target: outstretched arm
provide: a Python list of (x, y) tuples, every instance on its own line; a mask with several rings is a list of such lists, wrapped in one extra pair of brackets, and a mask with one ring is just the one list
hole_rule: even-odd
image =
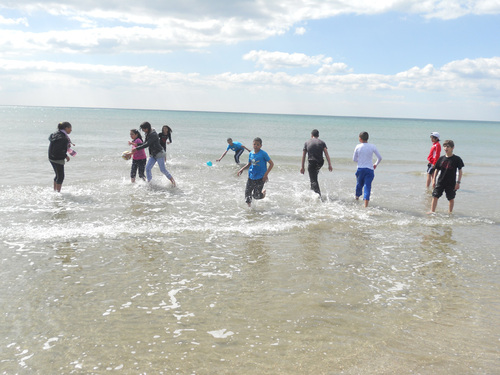
[(216, 160), (218, 162), (225, 156), (228, 151), (227, 149), (221, 156), (220, 158)]

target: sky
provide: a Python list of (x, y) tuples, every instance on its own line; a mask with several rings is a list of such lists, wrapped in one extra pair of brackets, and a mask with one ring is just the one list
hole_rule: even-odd
[(63, 1), (3, 0), (0, 4), (0, 105), (59, 106), (318, 115), (500, 121), (500, 0), (151, 0), (67, 0)]

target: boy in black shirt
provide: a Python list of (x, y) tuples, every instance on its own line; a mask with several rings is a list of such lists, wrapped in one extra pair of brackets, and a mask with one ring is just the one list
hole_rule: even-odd
[[(449, 202), (449, 213), (452, 213), (454, 205), (454, 199), (456, 195), (456, 192), (460, 187), (462, 176), (462, 168), (464, 164), (462, 160), (459, 156), (453, 154), (454, 146), (454, 142), (451, 140), (447, 140), (442, 144), (446, 155), (439, 158), (435, 165), (435, 171), (433, 175), (433, 185), (434, 189), (432, 195), (433, 196), (430, 214), (435, 212), (438, 200), (442, 195), (444, 191)], [(457, 178), (457, 169), (458, 171), (458, 181)]]

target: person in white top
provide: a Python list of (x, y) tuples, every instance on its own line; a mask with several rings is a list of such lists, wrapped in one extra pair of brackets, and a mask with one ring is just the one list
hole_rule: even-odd
[[(357, 182), (355, 196), (357, 201), (363, 193), (364, 202), (364, 206), (367, 207), (370, 199), (371, 189), (371, 185), (374, 178), (374, 171), (378, 165), (382, 161), (382, 157), (377, 149), (375, 145), (368, 143), (369, 134), (366, 132), (361, 132), (359, 135), (359, 143), (355, 148), (353, 156), (353, 161), (358, 163), (356, 174)], [(375, 154), (377, 158), (376, 163), (373, 163), (373, 155)]]

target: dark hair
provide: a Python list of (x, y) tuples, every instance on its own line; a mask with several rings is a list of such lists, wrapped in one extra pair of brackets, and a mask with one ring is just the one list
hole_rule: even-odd
[(448, 146), (452, 148), (453, 150), (454, 146), (454, 142), (451, 140), (445, 140), (443, 144), (443, 146)]
[(227, 142), (231, 142), (230, 141), (232, 142), (233, 141), (232, 138), (227, 138)]
[(319, 131), (317, 129), (313, 129), (315, 130), (312, 130), (311, 135), (314, 137), (319, 137)]
[(162, 132), (163, 134), (163, 129), (166, 127), (168, 129), (168, 133), (166, 134), (174, 132), (173, 131), (168, 125), (164, 125), (162, 128)]
[(140, 128), (144, 131), (149, 134), (150, 133), (152, 128), (151, 129), (151, 124), (148, 122), (143, 122), (140, 126)]
[(142, 141), (143, 139), (141, 133), (140, 134), (139, 130), (135, 129), (131, 129), (130, 131), (137, 135), (138, 138)]
[(58, 125), (58, 130), (62, 130), (68, 128), (72, 128), (72, 125), (68, 122), (60, 122)]
[(255, 142), (259, 142), (262, 146), (262, 139), (259, 137), (255, 137), (257, 138), (254, 138), (253, 142), (254, 141)]
[(369, 137), (369, 136), (368, 132), (362, 132), (359, 134), (359, 138), (363, 140), (364, 141), (368, 141)]

